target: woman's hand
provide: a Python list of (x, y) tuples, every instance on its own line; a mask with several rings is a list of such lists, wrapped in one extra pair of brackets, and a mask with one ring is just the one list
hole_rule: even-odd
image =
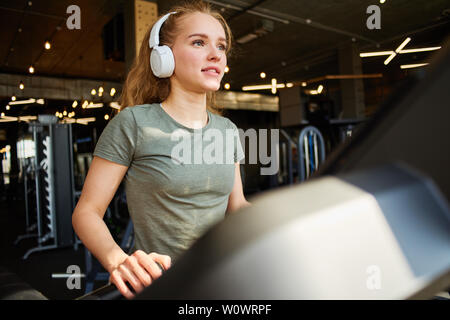
[(128, 282), (134, 290), (137, 293), (141, 292), (145, 287), (150, 285), (155, 280), (162, 275), (162, 271), (158, 264), (165, 270), (169, 269), (171, 265), (171, 258), (166, 255), (162, 255), (155, 253), (147, 254), (140, 250), (138, 250), (127, 257), (124, 261), (111, 271), (109, 281), (115, 285), (123, 296), (130, 300), (135, 296), (125, 283)]

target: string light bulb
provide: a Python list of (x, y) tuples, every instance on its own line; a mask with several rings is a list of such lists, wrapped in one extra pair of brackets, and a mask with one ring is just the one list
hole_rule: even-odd
[(46, 41), (44, 45), (44, 47), (47, 51), (48, 50), (51, 48), (51, 45), (49, 41)]

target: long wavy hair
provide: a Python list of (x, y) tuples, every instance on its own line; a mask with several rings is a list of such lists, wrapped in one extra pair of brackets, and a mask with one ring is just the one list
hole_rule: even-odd
[[(145, 35), (140, 48), (139, 53), (133, 63), (123, 86), (119, 101), (122, 110), (127, 107), (144, 104), (160, 103), (167, 99), (171, 91), (170, 78), (159, 78), (154, 75), (151, 69), (150, 60), (151, 50), (148, 45), (152, 25)], [(199, 12), (210, 15), (218, 20), (224, 28), (227, 44), (226, 54), (228, 58), (231, 52), (232, 36), (231, 31), (226, 21), (219, 12), (213, 10), (209, 4), (202, 1), (190, 1), (172, 8), (167, 12), (177, 12), (168, 17), (160, 31), (160, 45), (172, 46), (179, 31), (179, 22), (180, 18), (186, 15)], [(215, 92), (207, 92), (207, 109), (212, 112), (220, 115), (223, 111), (216, 105), (215, 98)], [(163, 13), (155, 22), (164, 15)]]

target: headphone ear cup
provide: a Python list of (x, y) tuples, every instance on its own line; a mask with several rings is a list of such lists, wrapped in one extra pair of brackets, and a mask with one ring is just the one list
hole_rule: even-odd
[(172, 51), (168, 46), (165, 45), (161, 46), (157, 46), (153, 48), (151, 53), (150, 60), (151, 68), (155, 76), (161, 78), (165, 78), (169, 77), (173, 74), (175, 63)]

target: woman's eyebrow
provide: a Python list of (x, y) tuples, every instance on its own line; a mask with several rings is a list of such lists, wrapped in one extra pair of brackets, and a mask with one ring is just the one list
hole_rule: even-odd
[[(196, 34), (192, 34), (187, 37), (189, 38), (193, 37), (198, 36), (202, 38), (207, 38), (209, 37), (205, 34), (199, 33), (194, 33)], [(219, 40), (222, 41), (226, 41), (226, 39), (222, 37), (220, 37)]]

